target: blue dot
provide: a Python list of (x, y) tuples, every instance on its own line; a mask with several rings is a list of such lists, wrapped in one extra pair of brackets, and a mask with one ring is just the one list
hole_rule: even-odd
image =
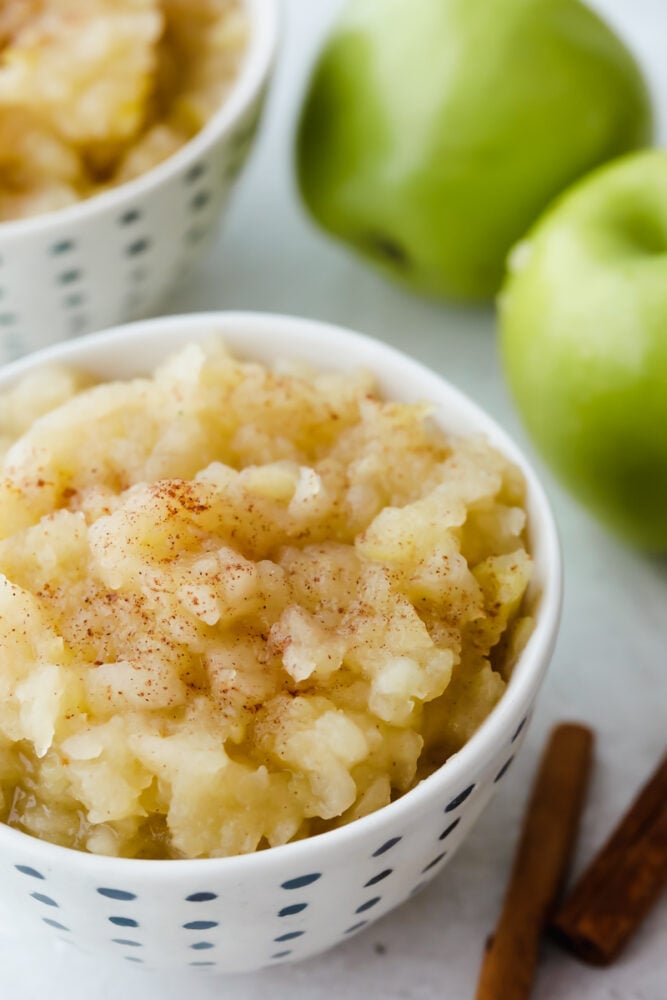
[(386, 869), (369, 879), (364, 885), (364, 887), (369, 887), (374, 885), (385, 879), (387, 877), (392, 874), (393, 870), (391, 869)]
[(366, 901), (359, 906), (355, 911), (355, 913), (361, 913), (368, 910), (376, 905), (381, 901), (381, 897), (375, 897)]
[(473, 783), (466, 788), (449, 802), (444, 811), (449, 812), (459, 807), (470, 795), (475, 788), (475, 784)]
[(422, 875), (428, 871), (434, 867), (446, 856), (446, 852), (443, 852), (426, 865), (422, 870)]
[(204, 892), (200, 892), (194, 893), (186, 897), (186, 901), (195, 902), (204, 902), (213, 900), (217, 898), (217, 894), (210, 892)]
[(216, 962), (212, 961), (194, 961), (189, 963), (190, 966), (195, 967), (208, 967), (216, 965)]
[(126, 248), (126, 254), (129, 256), (137, 256), (147, 251), (151, 245), (151, 240), (145, 237), (137, 240), (130, 244)]
[(401, 841), (402, 837), (398, 836), (391, 839), (387, 841), (373, 853), (372, 857), (377, 857), (383, 854), (394, 846)]
[(57, 921), (48, 918), (42, 918), (44, 923), (56, 929), (69, 932), (71, 930)]
[(143, 963), (143, 959), (140, 958), (135, 956), (124, 956), (125, 960), (132, 962), (139, 963)]
[(507, 760), (498, 773), (494, 779), (494, 783), (499, 782), (507, 772), (513, 762), (514, 758), (513, 756)]
[(527, 722), (527, 716), (521, 722), (512, 737), (511, 742), (514, 743), (521, 733)]
[(14, 865), (15, 869), (21, 873), (31, 877), (42, 880), (46, 879), (44, 875), (35, 869), (28, 866), (20, 865)]
[(133, 940), (127, 939), (112, 939), (112, 942), (120, 945), (132, 947), (142, 947), (141, 943)]
[(294, 931), (292, 932), (288, 932), (273, 939), (277, 943), (295, 939), (301, 936), (306, 932), (303, 931)]
[(206, 165), (202, 163), (197, 163), (186, 172), (185, 179), (187, 184), (193, 183), (201, 177), (203, 176), (206, 171)]
[(183, 929), (194, 930), (207, 930), (218, 926), (218, 922), (214, 921), (200, 920), (189, 922), (183, 925)]
[(139, 927), (139, 922), (131, 918), (121, 917), (116, 916), (112, 916), (108, 918), (111, 923), (117, 926), (128, 927)]
[(286, 950), (276, 953), (271, 956), (272, 959), (280, 959), (290, 955), (293, 953), (289, 950)]
[(352, 934), (358, 931), (367, 925), (369, 921), (363, 920), (356, 923), (350, 927), (345, 930), (344, 934)]
[(439, 839), (441, 841), (447, 838), (460, 823), (460, 817), (456, 819), (440, 834)]
[(136, 894), (127, 891), (110, 888), (97, 888), (98, 894), (111, 899), (123, 901), (130, 901), (136, 899)]
[(313, 873), (294, 878), (282, 883), (282, 888), (289, 890), (300, 888), (310, 885), (321, 878), (321, 873)]
[(190, 205), (191, 209), (197, 211), (202, 209), (211, 201), (211, 194), (207, 191), (199, 191), (191, 200)]
[(308, 904), (306, 903), (298, 903), (282, 908), (278, 913), (278, 917), (284, 917), (297, 914), (301, 912), (307, 908)]
[(73, 269), (62, 273), (58, 277), (58, 281), (63, 285), (69, 285), (78, 282), (82, 276), (82, 271), (75, 269)]
[(74, 248), (74, 241), (67, 239), (56, 243), (51, 246), (50, 251), (53, 255), (60, 255), (72, 251)]
[(50, 897), (40, 893), (34, 892), (36, 893), (31, 893), (32, 898), (46, 905), (54, 907), (59, 907), (58, 903)]
[(190, 945), (190, 948), (194, 950), (206, 950), (214, 948), (215, 946), (213, 943), (205, 941), (199, 941), (201, 942), (196, 942)]
[(141, 216), (141, 212), (138, 209), (134, 208), (127, 211), (120, 216), (119, 221), (121, 225), (128, 225), (133, 223), (139, 220)]

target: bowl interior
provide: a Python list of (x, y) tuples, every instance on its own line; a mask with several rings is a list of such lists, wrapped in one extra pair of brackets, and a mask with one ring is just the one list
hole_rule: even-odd
[[(279, 359), (304, 361), (315, 368), (348, 371), (362, 367), (372, 371), (384, 396), (407, 402), (427, 400), (435, 404), (435, 417), (447, 430), (459, 434), (481, 434), (521, 468), (526, 478), (530, 544), (535, 570), (530, 598), (536, 626), (518, 661), (503, 698), (464, 747), (424, 781), (390, 805), (351, 824), (309, 839), (238, 858), (179, 861), (177, 867), (193, 865), (253, 864), (277, 853), (304, 852), (313, 841), (335, 838), (340, 842), (355, 835), (355, 829), (381, 827), (383, 813), (409, 811), (412, 803), (429, 794), (437, 782), (460, 783), (480, 761), (491, 756), (511, 726), (516, 724), (521, 707), (531, 701), (541, 684), (555, 640), (561, 603), (561, 566), (558, 539), (548, 501), (527, 459), (496, 423), (472, 401), (432, 371), (398, 351), (368, 337), (320, 322), (266, 314), (238, 313), (206, 313), (189, 316), (160, 318), (113, 329), (43, 350), (0, 369), (0, 391), (38, 367), (54, 363), (74, 365), (102, 380), (128, 378), (148, 373), (168, 355), (187, 343), (209, 341), (212, 335), (221, 335), (237, 356), (270, 364)], [(146, 864), (131, 860), (91, 857), (90, 864)], [(0, 836), (26, 836), (6, 827)], [(151, 861), (150, 867), (173, 866), (174, 862)], [(69, 850), (44, 844), (47, 851)]]

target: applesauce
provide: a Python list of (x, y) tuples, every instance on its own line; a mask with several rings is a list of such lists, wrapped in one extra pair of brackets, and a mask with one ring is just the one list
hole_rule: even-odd
[(168, 157), (192, 138), (221, 106), (238, 73), (247, 46), (248, 24), (241, 0), (4, 0), (0, 9), (0, 221), (22, 218), (59, 209), (139, 176)]
[(522, 605), (532, 566), (525, 539), (524, 483), (520, 471), (481, 438), (453, 438), (432, 421), (428, 402), (410, 405), (381, 399), (369, 373), (339, 374), (280, 364), (272, 368), (235, 359), (213, 335), (207, 346), (187, 346), (149, 377), (90, 385), (83, 373), (56, 367), (30, 375), (0, 398), (0, 819), (21, 831), (63, 845), (100, 854), (152, 858), (211, 857), (250, 852), (327, 830), (376, 810), (411, 788), (467, 741), (503, 694), (515, 658), (532, 624)]

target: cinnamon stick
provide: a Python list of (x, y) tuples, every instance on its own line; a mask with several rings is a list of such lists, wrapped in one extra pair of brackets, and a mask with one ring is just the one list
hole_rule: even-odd
[(607, 965), (615, 958), (634, 933), (667, 886), (667, 754), (600, 852), (576, 884), (555, 916), (552, 927), (556, 939), (577, 957), (591, 964)]
[(551, 916), (559, 891), (564, 883), (575, 841), (592, 759), (593, 735), (587, 727), (571, 723), (555, 727), (543, 757), (527, 809), (522, 832), (499, 922), (484, 956), (475, 1000), (526, 1000), (531, 993), (541, 934)]

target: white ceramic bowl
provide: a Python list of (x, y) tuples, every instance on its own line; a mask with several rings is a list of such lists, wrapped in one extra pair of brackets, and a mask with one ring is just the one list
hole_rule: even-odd
[(67, 208), (33, 218), (0, 223), (0, 361), (7, 361), (65, 338), (150, 315), (209, 243), (231, 189), (246, 159), (257, 128), (271, 72), (279, 30), (279, 0), (243, 0), (251, 21), (250, 42), (238, 79), (219, 110), (199, 134), (167, 160), (135, 180)]
[(527, 482), (530, 544), (536, 567), (531, 597), (537, 625), (517, 664), (504, 697), (469, 742), (430, 777), (389, 806), (337, 830), (251, 855), (219, 859), (152, 861), (99, 857), (51, 845), (0, 824), (0, 892), (14, 913), (26, 911), (36, 923), (104, 959), (141, 963), (150, 968), (186, 967), (197, 973), (253, 970), (268, 964), (302, 959), (348, 938), (421, 888), (450, 860), (496, 789), (519, 747), (552, 651), (558, 625), (561, 591), (560, 555), (549, 504), (526, 459), (489, 416), (435, 373), (382, 343), (323, 323), (269, 315), (222, 313), (153, 320), (70, 342), (21, 360), (0, 370), (0, 391), (22, 375), (52, 360), (71, 363), (103, 378), (132, 376), (152, 369), (168, 352), (219, 331), (238, 355), (266, 362), (279, 358), (304, 360), (319, 368), (349, 370), (364, 366), (375, 373), (385, 396), (406, 401), (429, 399), (436, 404), (436, 419), (453, 432), (483, 434), (523, 469)]

